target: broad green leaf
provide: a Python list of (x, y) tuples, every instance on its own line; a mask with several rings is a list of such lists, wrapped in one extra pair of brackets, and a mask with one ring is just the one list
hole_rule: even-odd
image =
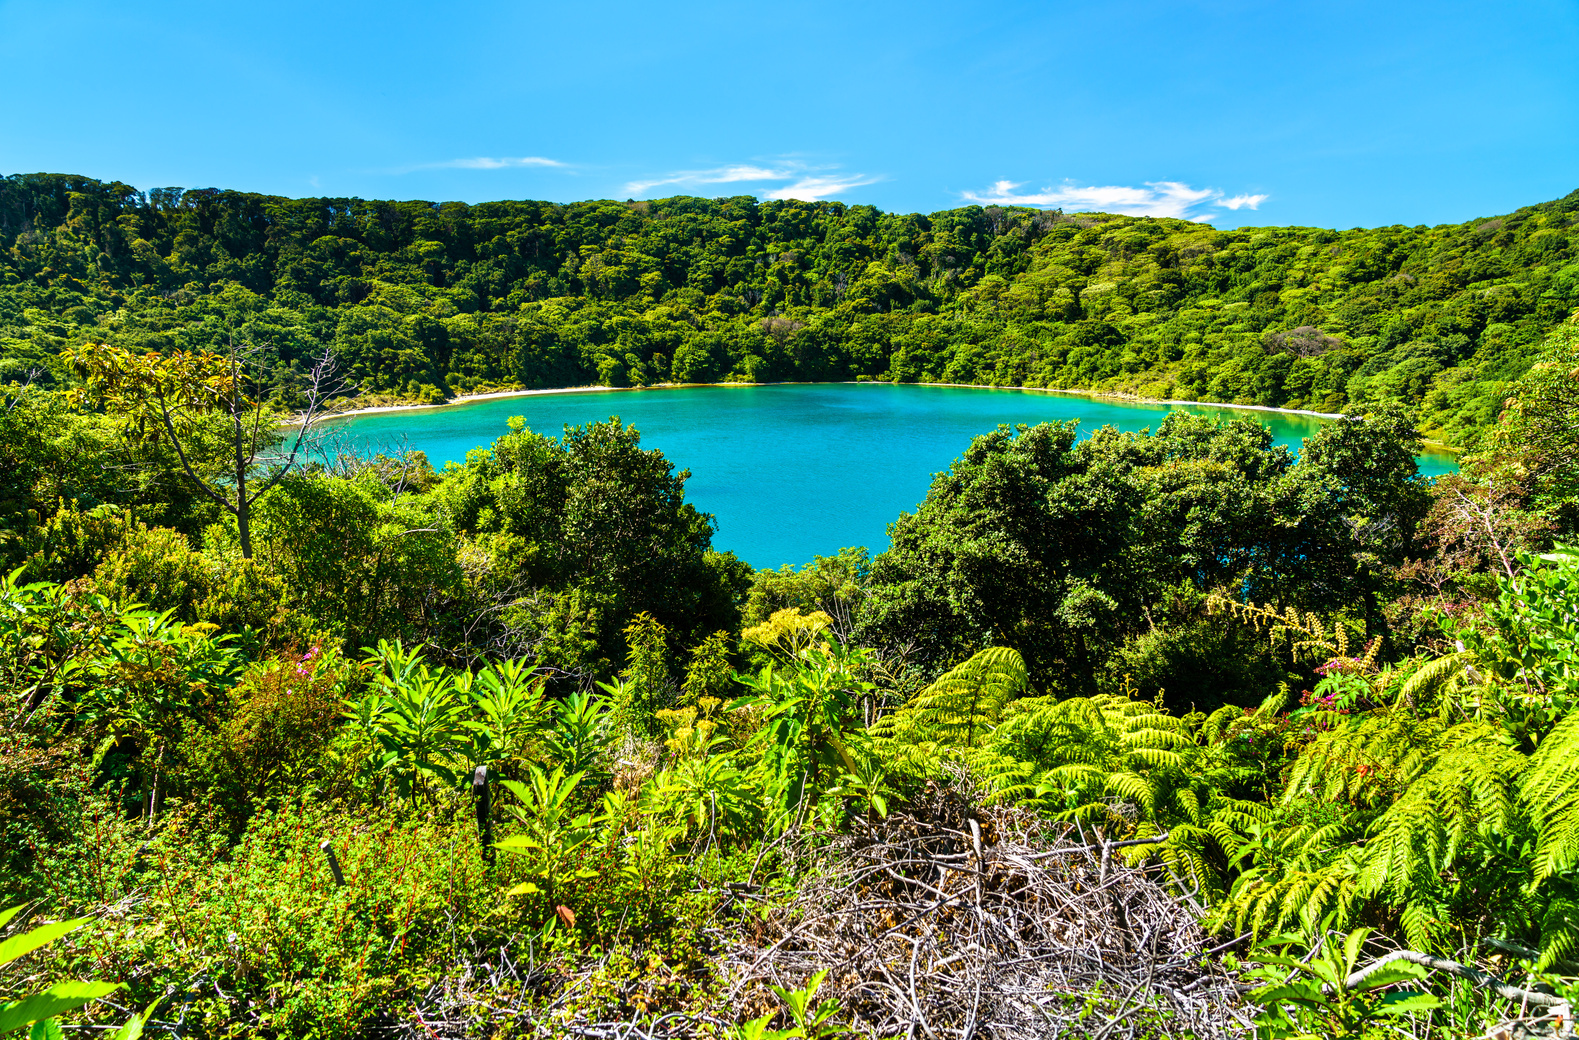
[(1343, 980), (1345, 973), (1341, 971), (1341, 966), (1330, 961), (1325, 958), (1318, 958), (1311, 964), (1307, 966), (1306, 970), (1319, 978), (1325, 983), (1334, 987), (1339, 986)]
[(1442, 1003), (1438, 998), (1432, 995), (1415, 991), (1403, 991), (1395, 993), (1387, 994), (1376, 1008), (1377, 1014), (1400, 1015), (1427, 1011), (1440, 1007)]
[(536, 849), (541, 849), (545, 847), (538, 841), (526, 835), (513, 835), (502, 839), (496, 843), (496, 847), (509, 851)]
[(1423, 966), (1402, 960), (1388, 963), (1365, 978), (1358, 986), (1354, 987), (1354, 992), (1365, 992), (1404, 981), (1412, 981), (1424, 978), (1427, 973)]
[(1344, 963), (1345, 973), (1352, 970), (1358, 959), (1359, 953), (1365, 940), (1369, 934), (1369, 929), (1363, 928), (1357, 928), (1346, 937), (1344, 948)]
[(160, 1001), (157, 999), (140, 1014), (134, 1014), (114, 1035), (112, 1040), (140, 1040), (145, 1027), (152, 1016)]
[(65, 935), (88, 922), (90, 918), (79, 918), (41, 926), (24, 933), (12, 936), (0, 943), (0, 965), (6, 964)]
[(1313, 1001), (1319, 1003), (1325, 1000), (1319, 986), (1306, 982), (1292, 982), (1265, 987), (1252, 992), (1251, 997), (1257, 1004), (1270, 1005), (1285, 1002), (1309, 1003)]
[(12, 1031), (55, 1016), (94, 1000), (99, 999), (122, 988), (120, 984), (100, 982), (62, 982), (44, 991), (11, 1004), (0, 1010), (0, 1033)]
[(538, 894), (542, 891), (534, 882), (525, 882), (510, 889), (507, 895), (529, 895)]

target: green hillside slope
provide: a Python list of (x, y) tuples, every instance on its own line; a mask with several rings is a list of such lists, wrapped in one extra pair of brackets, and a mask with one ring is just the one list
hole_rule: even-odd
[(1075, 388), (1334, 411), (1388, 399), (1420, 406), (1422, 428), (1463, 444), (1496, 415), (1506, 381), (1524, 372), (1544, 332), (1579, 307), (1579, 193), (1500, 217), (1453, 225), (1367, 229), (1245, 228), (1227, 232), (1187, 221), (973, 206), (924, 216), (835, 203), (679, 198), (650, 202), (440, 204), (275, 197), (210, 189), (146, 191), (75, 176), (37, 174), (0, 179), (0, 383), (42, 369), (68, 344), (92, 339), (155, 350), (221, 344), (232, 333), (268, 349), (285, 404), (313, 351), (331, 343), (366, 392), (430, 401), (484, 386), (866, 378)]

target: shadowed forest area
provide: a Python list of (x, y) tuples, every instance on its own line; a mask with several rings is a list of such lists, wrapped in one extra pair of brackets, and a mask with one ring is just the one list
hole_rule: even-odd
[[(1294, 1037), (1567, 1036), (1579, 980), (1579, 471), (1579, 340), (1569, 222), (1579, 196), (1488, 222), (1433, 229), (1220, 231), (1187, 222), (990, 209), (901, 218), (858, 207), (732, 200), (475, 206), (282, 200), (32, 176), (5, 180), (0, 209), (7, 263), (0, 315), (0, 1033), (207, 1037)], [(1294, 454), (1253, 420), (1172, 414), (1154, 431), (1003, 426), (970, 440), (880, 554), (837, 546), (803, 566), (760, 571), (712, 547), (715, 521), (686, 502), (686, 471), (615, 418), (546, 435), (523, 424), (438, 471), (419, 452), (361, 457), (288, 422), (358, 393), (432, 399), (483, 385), (857, 377), (1080, 385), (1345, 410)], [(1415, 471), (1423, 427), (1469, 446), (1460, 473), (1425, 482)]]

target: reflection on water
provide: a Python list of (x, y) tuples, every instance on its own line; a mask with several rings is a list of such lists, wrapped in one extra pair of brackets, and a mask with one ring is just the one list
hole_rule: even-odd
[[(887, 546), (886, 524), (924, 499), (933, 474), (947, 468), (973, 437), (1000, 425), (1078, 419), (1084, 432), (1109, 424), (1127, 431), (1156, 426), (1169, 410), (1252, 417), (1271, 428), (1276, 442), (1295, 449), (1325, 421), (1313, 417), (1212, 406), (1137, 404), (1036, 391), (879, 384), (782, 384), (740, 387), (707, 387), (549, 394), (492, 399), (454, 406), (370, 414), (343, 420), (346, 434), (357, 444), (374, 450), (398, 447), (424, 450), (435, 466), (464, 460), (467, 450), (486, 445), (507, 431), (507, 417), (520, 416), (536, 431), (558, 436), (565, 424), (581, 424), (617, 416), (641, 430), (643, 446), (661, 449), (677, 467), (691, 470), (687, 500), (718, 518), (715, 548), (732, 551), (759, 568), (802, 563), (845, 546), (864, 545), (876, 552)], [(1421, 456), (1421, 473), (1431, 477), (1457, 468), (1454, 456), (1440, 452)]]

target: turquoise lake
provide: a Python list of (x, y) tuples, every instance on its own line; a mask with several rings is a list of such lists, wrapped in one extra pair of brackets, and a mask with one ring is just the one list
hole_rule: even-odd
[[(1107, 424), (1127, 430), (1155, 427), (1170, 410), (1254, 417), (1272, 429), (1276, 442), (1297, 449), (1324, 421), (1310, 417), (1213, 406), (1136, 404), (1037, 391), (880, 384), (781, 384), (557, 393), (497, 398), (435, 408), (372, 413), (342, 420), (354, 443), (367, 450), (423, 450), (437, 468), (505, 434), (510, 416), (523, 416), (531, 430), (557, 436), (566, 424), (582, 424), (615, 416), (639, 429), (643, 447), (660, 449), (677, 467), (691, 470), (686, 500), (717, 518), (714, 548), (731, 551), (757, 568), (804, 563), (847, 546), (863, 545), (875, 553), (888, 546), (887, 524), (925, 498), (933, 474), (948, 468), (975, 436), (1006, 424), (1078, 419), (1086, 433)], [(1457, 468), (1452, 455), (1434, 454), (1421, 457), (1421, 473), (1431, 477)]]

